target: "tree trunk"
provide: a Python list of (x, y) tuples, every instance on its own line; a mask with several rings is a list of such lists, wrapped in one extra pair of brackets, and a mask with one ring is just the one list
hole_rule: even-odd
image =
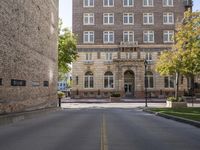
[(176, 84), (175, 97), (178, 102), (179, 92), (179, 81), (180, 73), (178, 72), (176, 72), (176, 82), (175, 80)]

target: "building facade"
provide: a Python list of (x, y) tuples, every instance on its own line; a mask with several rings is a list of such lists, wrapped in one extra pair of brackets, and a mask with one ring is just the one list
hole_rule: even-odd
[[(78, 37), (78, 46), (77, 46), (79, 57), (77, 61), (73, 65), (72, 75), (73, 79), (72, 96), (76, 98), (97, 97), (101, 98), (105, 97), (109, 97), (112, 92), (120, 92), (123, 97), (130, 97), (143, 98), (145, 89), (146, 88), (150, 97), (162, 97), (172, 95), (174, 94), (174, 78), (171, 76), (164, 77), (155, 72), (155, 64), (160, 54), (166, 50), (170, 50), (174, 42), (173, 38), (175, 31), (176, 24), (182, 21), (185, 10), (192, 7), (192, 1), (182, 0), (73, 0), (73, 33)], [(186, 80), (183, 76), (181, 79), (180, 91), (183, 91), (187, 89)], [(144, 60), (147, 60), (146, 77), (145, 76), (145, 69)]]
[(0, 114), (3, 113), (17, 112), (38, 109), (46, 107), (52, 107), (56, 106), (57, 100), (57, 43), (58, 37), (57, 33), (58, 25), (58, 0), (33, 0), (29, 1), (19, 0), (1, 0), (0, 3), (0, 70)]

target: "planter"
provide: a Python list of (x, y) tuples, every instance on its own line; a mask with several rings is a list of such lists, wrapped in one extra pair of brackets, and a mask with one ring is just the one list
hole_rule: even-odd
[(121, 97), (110, 97), (110, 101), (113, 102), (120, 102), (121, 101)]
[(173, 108), (186, 108), (187, 106), (187, 102), (178, 102), (166, 101), (166, 107)]

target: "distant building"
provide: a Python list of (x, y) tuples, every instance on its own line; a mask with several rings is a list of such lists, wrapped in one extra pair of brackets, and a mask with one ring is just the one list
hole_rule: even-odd
[[(192, 7), (192, 0), (179, 0), (73, 0), (73, 33), (78, 36), (78, 46), (77, 46), (79, 57), (77, 61), (73, 63), (73, 80), (72, 93), (73, 97), (81, 98), (88, 97), (109, 97), (112, 92), (120, 92), (125, 97), (133, 97), (140, 98), (144, 97), (145, 86), (148, 91), (148, 95), (152, 97), (160, 97), (172, 95), (174, 94), (174, 77), (170, 76), (163, 77), (156, 73), (154, 69), (155, 64), (160, 54), (165, 50), (170, 50), (174, 42), (173, 38), (175, 31), (175, 27), (177, 23), (181, 23), (185, 10)], [(183, 92), (187, 87), (187, 80), (183, 77), (181, 78), (180, 91)], [(144, 59), (148, 64), (147, 66), (146, 79), (144, 75), (145, 74)]]
[(57, 100), (57, 43), (58, 37), (57, 33), (58, 25), (58, 0), (51, 0), (47, 1), (41, 0), (28, 1), (18, 0), (0, 0), (0, 45), (0, 114), (3, 113), (17, 112), (22, 111), (38, 109), (40, 108), (56, 106)]

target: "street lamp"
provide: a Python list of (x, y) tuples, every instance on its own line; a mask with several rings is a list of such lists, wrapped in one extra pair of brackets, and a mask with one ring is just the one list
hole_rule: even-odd
[(144, 73), (145, 77), (144, 79), (145, 93), (145, 107), (149, 107), (147, 105), (147, 88), (146, 81), (147, 69), (147, 65), (148, 63), (146, 59), (144, 61), (145, 71), (145, 75)]

